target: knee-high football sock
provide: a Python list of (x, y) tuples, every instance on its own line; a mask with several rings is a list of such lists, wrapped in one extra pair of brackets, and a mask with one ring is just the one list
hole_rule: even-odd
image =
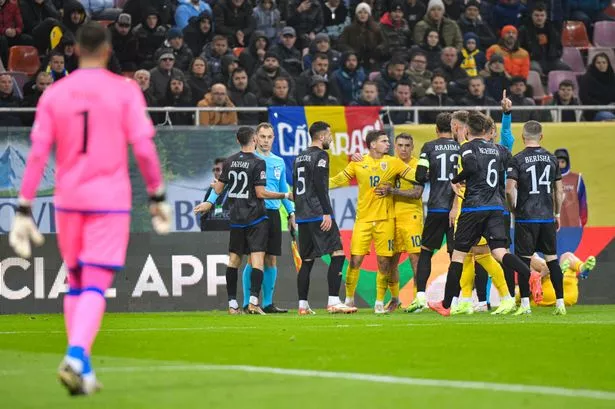
[(354, 295), (358, 284), (360, 269), (358, 268), (353, 268), (349, 267), (347, 271), (346, 280), (346, 298), (350, 298), (354, 299)]
[(338, 256), (332, 256), (330, 264), (328, 270), (327, 277), (329, 292), (329, 297), (339, 297), (340, 287), (341, 287), (342, 271), (345, 257), (342, 255)]
[(275, 283), (277, 278), (277, 266), (269, 266), (264, 268), (263, 283), (263, 300), (262, 304), (265, 308), (273, 304), (273, 295), (275, 287)]
[(502, 264), (510, 268), (518, 273), (518, 282), (521, 298), (529, 298), (530, 294), (530, 288), (529, 284), (530, 274), (530, 258), (520, 257), (508, 253), (504, 256), (502, 260)]
[(298, 295), (299, 301), (307, 301), (308, 299), (309, 288), (310, 280), (310, 275), (314, 260), (302, 260), (302, 264), (297, 277), (297, 283)]
[(463, 263), (451, 261), (447, 275), (444, 298), (442, 303), (444, 308), (450, 308), (453, 298), (459, 295), (460, 289), (460, 281), (462, 273), (463, 267)]
[(474, 268), (475, 266), (475, 284), (477, 296), (479, 302), (487, 302), (487, 290), (488, 274), (484, 268), (480, 263), (476, 262)]
[(251, 284), (251, 280), (252, 266), (248, 263), (245, 267), (242, 274), (242, 278), (243, 300), (243, 306), (244, 308), (248, 306), (249, 302)]
[(427, 282), (429, 278), (431, 270), (431, 260), (434, 253), (430, 250), (421, 249), (418, 262), (416, 276), (415, 280), (416, 282), (416, 287), (418, 292), (425, 292), (426, 288)]
[(474, 265), (474, 258), (471, 254), (467, 254), (464, 260), (460, 282), (461, 290), (462, 294), (462, 298), (467, 299), (472, 297), (472, 293), (474, 285), (475, 276)]
[(503, 271), (504, 271), (504, 275), (508, 289), (510, 295), (514, 297), (515, 295), (515, 272), (512, 268), (502, 265)]
[(492, 279), (494, 285), (498, 291), (501, 298), (506, 297), (509, 293), (506, 281), (504, 276), (504, 272), (501, 265), (495, 259), (491, 254), (485, 254), (477, 257), (477, 262), (485, 269), (488, 274)]
[(253, 302), (252, 296), (257, 299), (259, 297), (263, 281), (263, 270), (259, 269), (253, 267), (251, 277), (251, 286), (250, 293), (251, 297), (251, 302)]
[(68, 276), (68, 282), (69, 290), (65, 295), (63, 301), (64, 318), (67, 337), (67, 340), (70, 340), (71, 330), (72, 325), (76, 308), (78, 304), (80, 293), (81, 295), (81, 267), (69, 269)]
[(384, 273), (379, 270), (377, 272), (376, 281), (376, 285), (377, 289), (376, 294), (376, 302), (383, 302), (385, 297), (386, 291), (388, 287), (388, 274)]
[(557, 259), (547, 262), (547, 265), (549, 269), (551, 282), (552, 282), (555, 293), (556, 299), (563, 299), (564, 296), (563, 291), (563, 274), (561, 268)]
[(106, 301), (104, 297), (105, 291), (111, 286), (114, 276), (113, 271), (99, 267), (85, 266), (82, 269), (82, 288), (74, 314), (73, 321), (71, 325), (69, 344), (69, 348), (79, 348), (83, 350), (86, 357), (90, 356), (93, 344), (101, 325), (106, 306)]
[(228, 300), (236, 300), (237, 296), (237, 289), (238, 269), (234, 267), (227, 267), (226, 272), (226, 284)]

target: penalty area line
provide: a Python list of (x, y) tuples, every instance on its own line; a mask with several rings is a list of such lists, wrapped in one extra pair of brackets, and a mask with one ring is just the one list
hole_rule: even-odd
[(240, 365), (162, 365), (158, 366), (112, 367), (96, 369), (100, 373), (142, 373), (163, 371), (172, 372), (210, 372), (223, 371), (267, 374), (310, 378), (333, 379), (388, 384), (448, 388), (467, 390), (478, 390), (513, 393), (546, 395), (563, 397), (580, 398), (615, 401), (615, 392), (585, 389), (574, 389), (559, 387), (483, 382), (417, 378), (357, 373), (294, 369)]

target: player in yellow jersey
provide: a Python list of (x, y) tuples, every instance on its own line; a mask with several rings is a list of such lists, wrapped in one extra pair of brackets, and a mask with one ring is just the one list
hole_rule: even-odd
[[(479, 243), (465, 256), (461, 279), (459, 286), (464, 290), (462, 294), (463, 301), (458, 304), (458, 292), (449, 300), (445, 298), (444, 302), (430, 304), (430, 308), (443, 315), (473, 314), (473, 307), (471, 301), (471, 294), (474, 283), (475, 262), (484, 268), (492, 279), (501, 297), (505, 302), (501, 303), (499, 308), (493, 314), (497, 315), (510, 313), (514, 308), (514, 300), (509, 293), (504, 276), (504, 272), (501, 266), (492, 255), (485, 238), (481, 237)], [(453, 114), (451, 122), (451, 129), (456, 140), (462, 145), (466, 143), (468, 111), (458, 111)], [(464, 188), (456, 192), (458, 196), (454, 202), (450, 214), (450, 223), (456, 227), (464, 195)], [(462, 172), (461, 160), (458, 162), (458, 172)], [(485, 129), (485, 133), (492, 133), (495, 129)]]
[(381, 186), (393, 185), (398, 177), (412, 181), (413, 175), (412, 169), (400, 159), (389, 155), (390, 143), (386, 132), (382, 130), (369, 131), (366, 137), (366, 143), (370, 153), (360, 162), (350, 162), (343, 171), (331, 178), (329, 182), (331, 188), (347, 185), (351, 179), (356, 178), (359, 190), (356, 217), (351, 242), (351, 257), (346, 279), (346, 305), (354, 307), (354, 294), (358, 281), (360, 267), (365, 255), (369, 253), (372, 241), (374, 242), (378, 262), (377, 283), (377, 292), (375, 308), (375, 313), (380, 314), (386, 313), (384, 306), (384, 298), (388, 284), (391, 261), (394, 252), (395, 212), (393, 199), (391, 195), (382, 196), (380, 191), (376, 192), (377, 187)]
[[(401, 254), (407, 252), (414, 273), (416, 272), (421, 245), (421, 238), (423, 227), (423, 206), (422, 201), (423, 185), (398, 177), (394, 186), (383, 187), (382, 194), (389, 194), (393, 195), (395, 206), (395, 237), (394, 242), (395, 252), (391, 261), (391, 269), (388, 286), (391, 293), (391, 299), (385, 309), (391, 313), (401, 306), (399, 299), (399, 272), (398, 265)], [(395, 156), (410, 166), (415, 173), (418, 163), (418, 159), (412, 155), (414, 148), (414, 142), (412, 136), (407, 133), (401, 133), (395, 137)]]
[[(596, 260), (594, 256), (588, 257), (585, 262), (581, 261), (577, 256), (570, 252), (566, 252), (560, 258), (560, 264), (563, 272), (564, 300), (566, 306), (570, 306), (577, 303), (579, 294), (578, 287), (579, 278), (586, 279), (591, 271), (596, 267)], [(550, 272), (545, 260), (536, 254), (534, 254), (531, 259), (532, 278), (530, 282), (531, 283), (533, 300), (536, 305), (541, 306), (551, 306), (555, 305), (556, 301), (555, 291), (549, 277)]]

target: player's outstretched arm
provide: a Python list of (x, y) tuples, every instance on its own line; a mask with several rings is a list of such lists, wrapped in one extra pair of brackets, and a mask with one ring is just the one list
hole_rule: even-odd
[(330, 178), (329, 179), (329, 189), (333, 189), (341, 187), (346, 186), (351, 179), (355, 177), (354, 162), (350, 162), (343, 171), (340, 172), (336, 175)]
[(255, 186), (256, 196), (260, 199), (289, 199), (292, 195), (288, 192), (284, 193), (267, 191), (264, 186)]
[(214, 205), (219, 196), (223, 191), (226, 185), (225, 183), (220, 181), (221, 180), (217, 180), (212, 183), (211, 189), (205, 201), (197, 205), (193, 210), (195, 214), (203, 213), (204, 214), (208, 213)]
[(500, 144), (505, 147), (510, 151), (512, 151), (515, 139), (511, 129), (512, 117), (511, 109), (512, 107), (512, 101), (506, 97), (506, 91), (504, 89), (501, 103), (502, 111), (503, 111), (501, 127), (500, 140)]

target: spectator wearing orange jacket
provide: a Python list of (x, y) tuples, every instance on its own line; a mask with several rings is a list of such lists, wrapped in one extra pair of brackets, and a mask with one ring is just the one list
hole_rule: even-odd
[(527, 79), (529, 74), (530, 64), (530, 60), (529, 53), (524, 49), (519, 46), (518, 39), (518, 31), (513, 25), (507, 25), (502, 28), (500, 41), (487, 49), (487, 60), (490, 60), (491, 56), (495, 53), (503, 56), (505, 68), (507, 73), (512, 76), (519, 76)]

